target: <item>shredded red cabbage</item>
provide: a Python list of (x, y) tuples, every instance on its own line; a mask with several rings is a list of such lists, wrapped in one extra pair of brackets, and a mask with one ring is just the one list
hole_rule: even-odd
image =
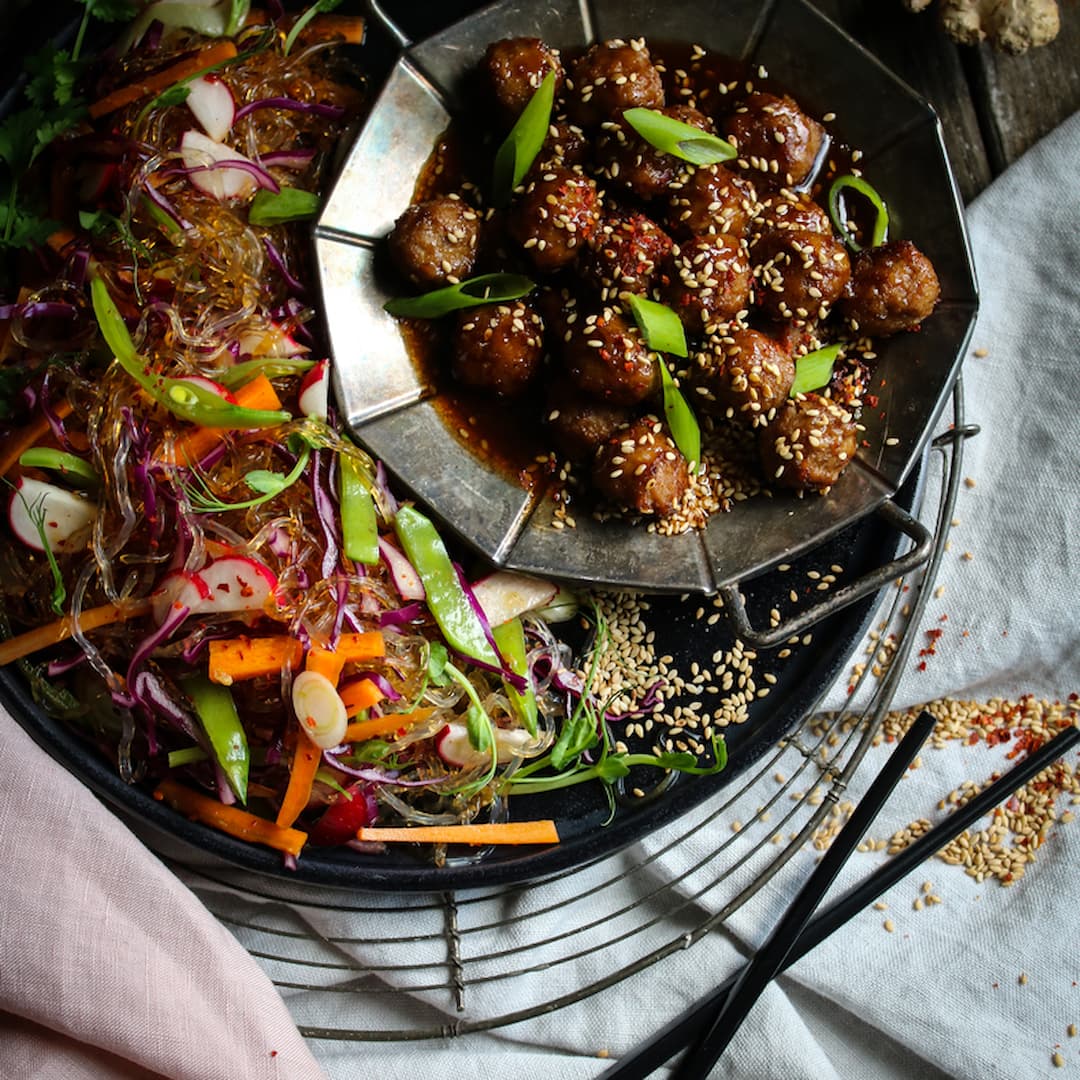
[(275, 108), (300, 112), (319, 116), (330, 119), (340, 119), (346, 111), (341, 107), (317, 103), (309, 103), (286, 97), (270, 97), (251, 102), (238, 109), (235, 114), (234, 122), (239, 120), (257, 110), (268, 108)]
[(413, 622), (423, 617), (424, 609), (421, 603), (415, 601), (397, 609), (383, 612), (380, 616), (379, 621), (380, 628), (395, 627), (403, 626)]
[(289, 272), (283, 257), (269, 237), (263, 237), (263, 243), (269, 260), (281, 276), (290, 290), (295, 293), (302, 295), (306, 293), (305, 285)]
[[(323, 757), (327, 764), (349, 775), (378, 784), (384, 784), (402, 787), (425, 787), (442, 782), (445, 777), (434, 777), (421, 780), (402, 780), (396, 772), (386, 771), (370, 768), (359, 768), (343, 763), (335, 754), (334, 750), (323, 750)], [(342, 747), (338, 754), (343, 754), (350, 748)]]
[(200, 173), (226, 169), (235, 169), (249, 173), (256, 181), (260, 187), (267, 189), (276, 194), (280, 192), (280, 186), (274, 178), (264, 169), (252, 162), (235, 159), (230, 159), (213, 163), (172, 169), (166, 171), (167, 175), (189, 176)]

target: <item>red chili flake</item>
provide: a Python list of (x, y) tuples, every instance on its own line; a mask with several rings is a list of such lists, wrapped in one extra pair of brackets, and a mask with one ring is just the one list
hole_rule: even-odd
[[(974, 745), (979, 742), (980, 737), (978, 732), (973, 732), (969, 735), (968, 742), (969, 745)], [(925, 668), (925, 661), (922, 666)]]
[(940, 622), (944, 622), (948, 621), (949, 617), (948, 614), (942, 614), (939, 619)]
[(879, 399), (878, 395), (874, 394), (869, 394), (866, 398), (867, 403), (871, 408), (876, 407), (879, 403)]
[(921, 671), (925, 671), (927, 667), (926, 661), (924, 660), (919, 662), (917, 666), (917, 670)]

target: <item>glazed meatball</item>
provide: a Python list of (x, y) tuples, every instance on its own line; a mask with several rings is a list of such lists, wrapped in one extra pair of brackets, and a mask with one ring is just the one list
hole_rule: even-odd
[(823, 492), (834, 484), (855, 453), (857, 439), (855, 422), (851, 413), (840, 405), (816, 393), (807, 393), (787, 402), (771, 422), (759, 431), (759, 445), (764, 473), (770, 483), (797, 490), (815, 489)]
[(824, 128), (804, 113), (790, 96), (780, 97), (763, 92), (755, 92), (723, 123), (724, 133), (735, 140), (741, 161), (746, 161), (764, 177), (771, 177), (780, 186), (798, 185), (810, 174), (824, 138)]
[(743, 237), (756, 206), (756, 194), (752, 184), (746, 179), (733, 173), (720, 164), (690, 169), (684, 172), (672, 186), (667, 220), (672, 232), (679, 236), (725, 233), (737, 238)]
[(598, 126), (606, 121), (619, 119), (623, 111), (631, 107), (660, 108), (664, 105), (664, 92), (660, 73), (652, 63), (649, 52), (642, 42), (626, 43), (617, 40), (593, 45), (572, 67), (572, 90), (566, 107), (571, 120), (585, 128)]
[(735, 238), (721, 234), (695, 237), (674, 247), (662, 278), (661, 291), (664, 302), (678, 313), (687, 331), (692, 334), (710, 333), (748, 307), (752, 277), (751, 269), (744, 245)]
[(603, 494), (617, 504), (642, 514), (668, 516), (677, 508), (689, 484), (689, 472), (686, 460), (666, 433), (661, 422), (655, 416), (647, 415), (610, 436), (598, 451), (592, 474), (595, 487)]
[[(671, 186), (686, 168), (686, 163), (672, 155), (661, 152), (643, 139), (628, 124), (612, 125), (603, 141), (600, 154), (608, 159), (604, 172), (606, 179), (623, 185), (643, 200), (666, 197)], [(674, 105), (658, 110), (668, 116), (711, 133), (714, 129), (711, 120), (697, 110), (685, 105)]]
[(559, 54), (538, 38), (532, 37), (504, 39), (490, 44), (486, 50), (484, 66), (492, 91), (505, 120), (511, 125), (528, 103), (549, 71), (555, 72), (557, 95), (562, 85), (564, 74)]
[(614, 299), (622, 293), (647, 295), (672, 247), (672, 240), (659, 226), (642, 214), (608, 215), (589, 239), (587, 248), (581, 255), (582, 276), (596, 285), (603, 301)]
[(521, 300), (512, 302), (486, 305), (464, 311), (459, 315), (453, 345), (452, 371), (458, 380), (471, 387), (490, 391), (502, 397), (516, 397), (524, 393), (540, 369), (543, 359), (543, 326), (539, 315)]
[(834, 236), (806, 231), (780, 231), (761, 241), (754, 247), (755, 274), (758, 280), (757, 301), (760, 308), (770, 317), (777, 320), (792, 319), (806, 320), (826, 317), (829, 308), (842, 294), (851, 274), (851, 265), (846, 249)]
[(563, 456), (574, 463), (591, 461), (600, 445), (612, 434), (633, 419), (629, 407), (601, 403), (584, 397), (570, 385), (560, 381), (549, 391), (546, 424), (556, 447)]
[(647, 348), (637, 327), (608, 307), (602, 312), (576, 319), (568, 330), (568, 338), (563, 347), (563, 360), (571, 382), (578, 390), (593, 398), (617, 405), (633, 405), (643, 401), (654, 393), (660, 381), (657, 356)]
[(773, 238), (776, 233), (803, 231), (818, 233), (825, 235), (835, 235), (827, 210), (804, 194), (786, 190), (763, 202), (755, 221), (751, 243)]
[(521, 246), (537, 270), (543, 273), (553, 272), (573, 262), (599, 222), (601, 206), (595, 183), (588, 177), (555, 166), (528, 184), (524, 193), (511, 211), (509, 225), (510, 233)]
[(743, 329), (734, 332), (723, 340), (720, 351), (700, 355), (694, 374), (694, 382), (698, 392), (693, 399), (704, 411), (716, 414), (738, 415), (755, 425), (773, 418), (774, 412), (786, 402), (794, 379), (795, 363), (790, 353), (771, 338), (754, 329)]
[(536, 172), (547, 172), (553, 166), (561, 166), (566, 169), (571, 170), (586, 163), (589, 157), (589, 144), (582, 129), (566, 120), (554, 120), (549, 126), (548, 134), (537, 160), (533, 167)]
[(469, 276), (473, 268), (478, 245), (480, 220), (476, 211), (457, 195), (447, 195), (411, 205), (398, 219), (389, 237), (389, 253), (401, 272), (417, 285), (432, 287), (455, 284)]
[(940, 294), (940, 285), (932, 263), (911, 241), (892, 242), (862, 251), (853, 260), (851, 281), (841, 304), (842, 313), (855, 324), (860, 333), (873, 336), (887, 336), (915, 328), (932, 313)]

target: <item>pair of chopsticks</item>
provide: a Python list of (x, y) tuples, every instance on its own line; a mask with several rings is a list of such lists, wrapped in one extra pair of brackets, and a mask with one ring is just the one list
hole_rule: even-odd
[(850, 818), (769, 937), (746, 965), (603, 1074), (602, 1080), (639, 1080), (652, 1074), (681, 1051), (688, 1051), (673, 1073), (675, 1080), (702, 1080), (723, 1053), (741, 1023), (772, 978), (798, 960), (919, 865), (1080, 742), (1080, 727), (1070, 726), (914, 842), (859, 884), (850, 889), (812, 919), (813, 912), (935, 725), (933, 716), (924, 710), (915, 721), (874, 781)]

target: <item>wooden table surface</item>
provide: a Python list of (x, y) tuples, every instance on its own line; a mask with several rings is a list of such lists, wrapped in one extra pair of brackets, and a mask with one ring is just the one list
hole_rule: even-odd
[(947, 147), (962, 197), (967, 203), (1031, 145), (1080, 108), (1080, 2), (1062, 0), (1060, 33), (1053, 42), (1015, 57), (998, 53), (986, 44), (977, 47), (956, 45), (939, 29), (933, 9), (915, 16), (906, 11), (899, 0), (811, 0), (818, 7), (934, 105), (940, 117)]

